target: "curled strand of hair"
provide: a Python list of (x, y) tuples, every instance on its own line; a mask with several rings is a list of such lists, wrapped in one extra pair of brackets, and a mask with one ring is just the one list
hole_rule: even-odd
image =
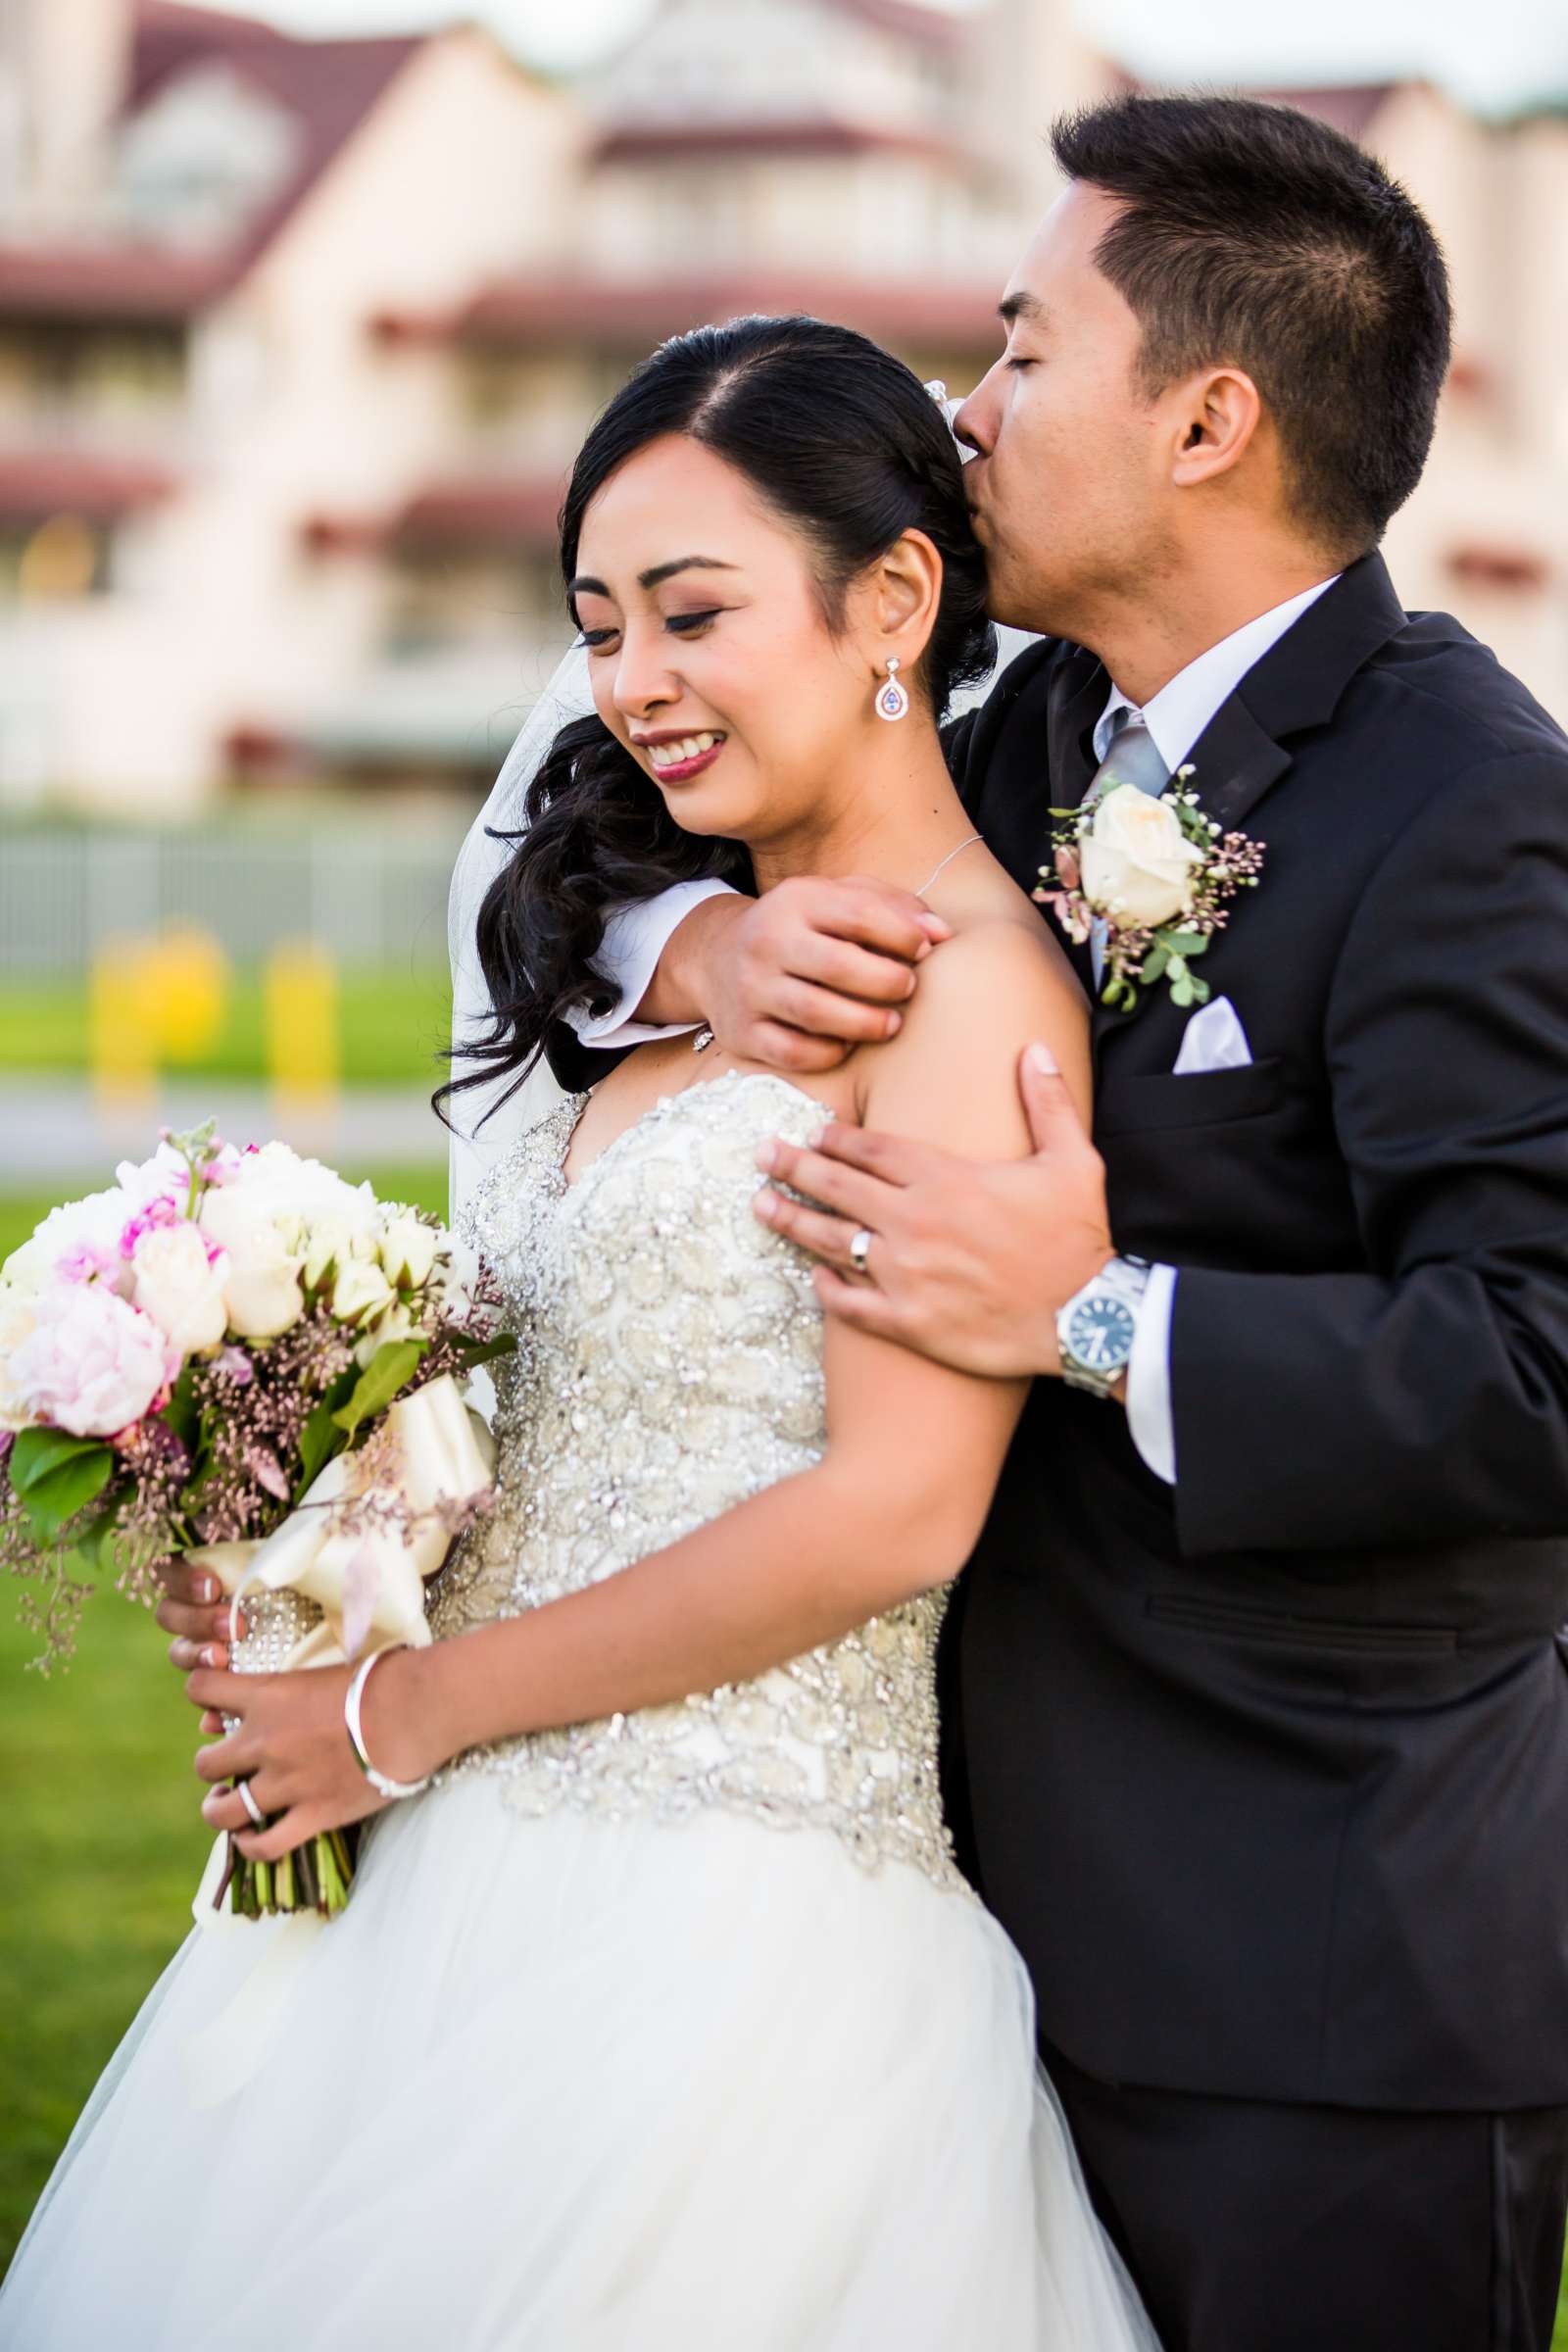
[(538, 1063), (554, 1028), (609, 982), (595, 963), (612, 906), (652, 897), (679, 881), (716, 877), (744, 890), (753, 888), (749, 858), (740, 844), (685, 833), (673, 822), (658, 790), (596, 715), (562, 727), (524, 798), (525, 826), (512, 833), (489, 832), (517, 846), (484, 897), (477, 921), (476, 950), (492, 1004), (487, 1029), (458, 1043), (447, 1056), (473, 1065), (438, 1089), (434, 1106), (447, 1125), (446, 1105), (456, 1095), (510, 1075), (512, 1082), (485, 1112), (481, 1126), (514, 1095)]

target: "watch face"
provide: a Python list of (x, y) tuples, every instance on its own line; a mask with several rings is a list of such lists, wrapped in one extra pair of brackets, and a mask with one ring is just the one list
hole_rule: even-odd
[(1096, 1373), (1110, 1376), (1123, 1368), (1130, 1358), (1136, 1328), (1133, 1312), (1122, 1300), (1102, 1294), (1086, 1298), (1074, 1309), (1067, 1326), (1068, 1347), (1077, 1363)]

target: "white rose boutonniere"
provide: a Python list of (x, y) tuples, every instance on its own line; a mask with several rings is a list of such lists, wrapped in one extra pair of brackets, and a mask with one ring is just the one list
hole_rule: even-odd
[(1113, 784), (1080, 810), (1058, 811), (1052, 866), (1042, 868), (1036, 900), (1051, 906), (1071, 938), (1084, 945), (1099, 921), (1105, 927), (1101, 1001), (1112, 1009), (1134, 1009), (1141, 990), (1166, 979), (1175, 1005), (1202, 1004), (1211, 992), (1190, 968), (1228, 919), (1228, 903), (1240, 888), (1254, 886), (1265, 856), (1260, 845), (1205, 816), (1188, 782), (1195, 770), (1187, 764), (1157, 800), (1132, 785)]

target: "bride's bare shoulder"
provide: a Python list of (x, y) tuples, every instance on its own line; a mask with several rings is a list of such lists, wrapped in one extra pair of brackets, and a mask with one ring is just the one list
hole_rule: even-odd
[(884, 1107), (926, 1086), (977, 1112), (989, 1095), (1015, 1105), (1017, 1057), (1033, 1040), (1049, 1045), (1085, 1117), (1090, 1100), (1089, 1008), (1073, 965), (1035, 906), (1002, 874), (1003, 890), (975, 886), (940, 906), (955, 933), (920, 963), (917, 986), (897, 1038), (860, 1055), (865, 1116), (875, 1124)]

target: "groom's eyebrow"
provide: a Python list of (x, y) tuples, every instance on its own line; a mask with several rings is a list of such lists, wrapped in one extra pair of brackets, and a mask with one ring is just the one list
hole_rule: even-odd
[(1005, 296), (999, 306), (999, 316), (1005, 324), (1011, 324), (1020, 319), (1028, 323), (1043, 324), (1048, 317), (1046, 306), (1038, 297), (1026, 290)]

